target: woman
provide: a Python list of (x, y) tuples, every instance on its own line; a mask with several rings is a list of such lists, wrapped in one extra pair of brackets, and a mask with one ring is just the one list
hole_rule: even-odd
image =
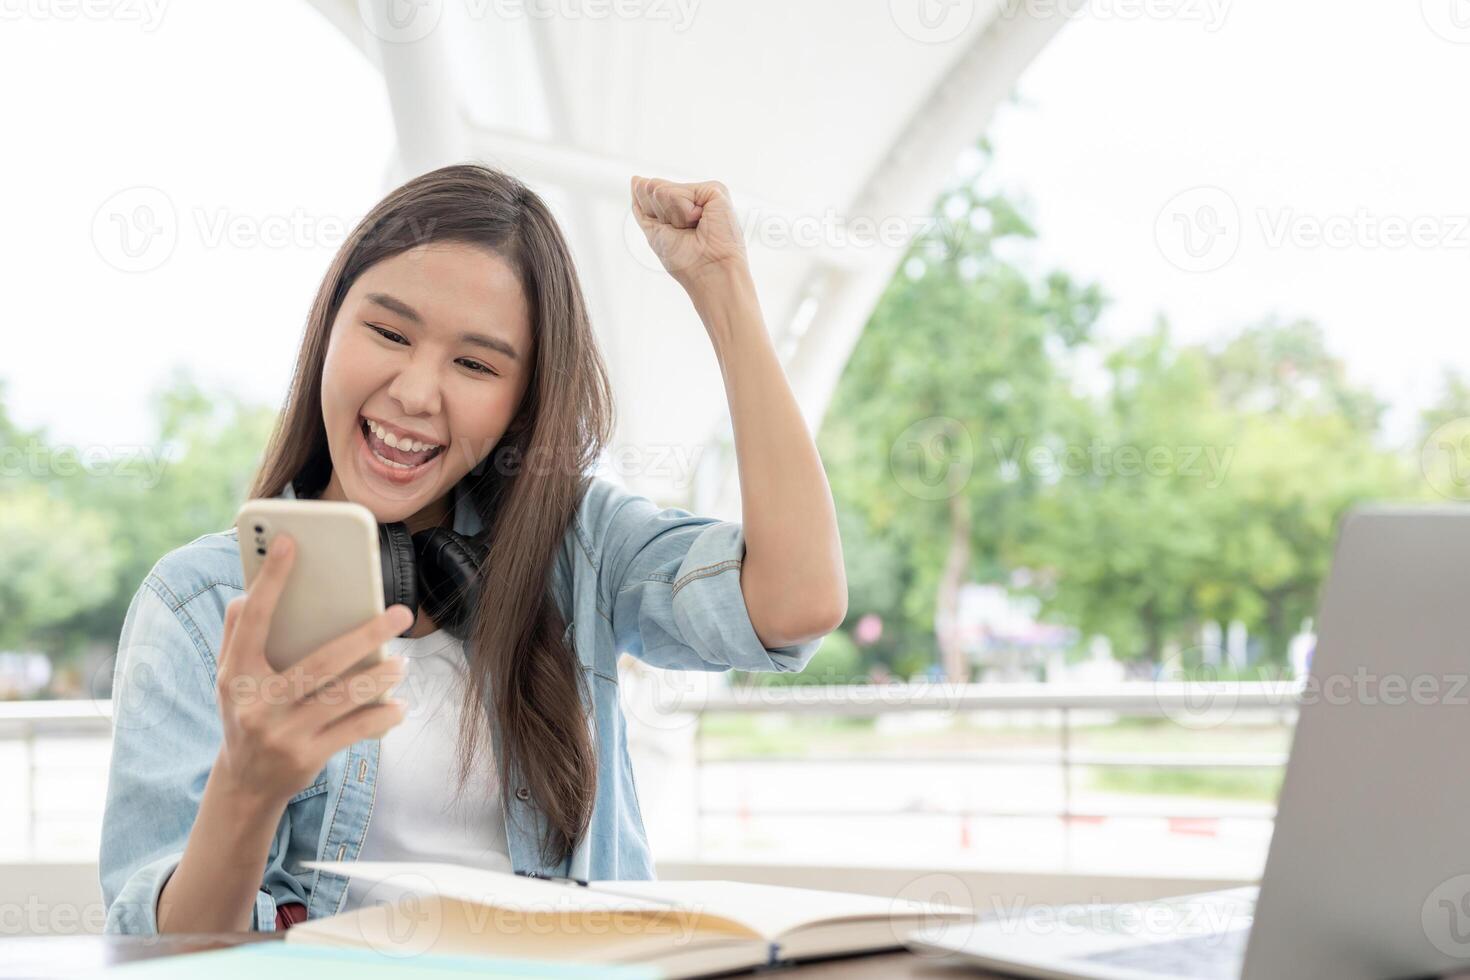
[[(725, 186), (632, 178), (632, 208), (656, 255), (690, 296), (717, 353), (731, 407), (744, 503), (743, 523), (721, 522), (657, 506), (589, 474), (611, 431), (611, 393), (567, 245), (543, 201), (515, 179), (481, 166), (456, 165), (425, 174), (391, 193), (355, 227), (324, 278), (309, 317), (290, 392), (250, 496), (313, 497), (362, 503), (381, 522), (480, 534), (486, 548), (467, 622), (448, 631), (419, 610), (395, 606), (278, 676), (265, 663), (262, 644), (291, 556), (284, 538), (245, 596), (235, 530), (206, 535), (163, 556), (134, 597), (122, 630), (114, 686), (114, 741), (99, 863), (109, 932), (272, 930), (303, 908), (313, 919), (355, 907), (368, 896), (347, 878), (302, 868), (302, 860), (440, 860), (582, 879), (653, 878), (618, 702), (616, 656), (625, 650), (656, 666), (702, 670), (800, 670), (845, 614), (846, 587), (831, 495), (817, 454), (767, 335)], [(393, 656), (355, 672), (352, 665), (380, 644)], [(354, 698), (322, 696), (351, 677)], [(388, 690), (407, 697), (365, 704)]]

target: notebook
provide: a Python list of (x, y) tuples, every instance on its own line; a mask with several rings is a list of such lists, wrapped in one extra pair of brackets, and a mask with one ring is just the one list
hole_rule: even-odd
[(649, 967), (668, 980), (902, 947), (909, 933), (976, 918), (975, 910), (957, 906), (859, 894), (721, 880), (671, 881), (591, 881), (587, 885), (443, 863), (307, 861), (307, 868), (373, 882), (360, 909), (292, 925), (285, 942), (367, 948), (390, 955), (491, 956), (569, 965)]

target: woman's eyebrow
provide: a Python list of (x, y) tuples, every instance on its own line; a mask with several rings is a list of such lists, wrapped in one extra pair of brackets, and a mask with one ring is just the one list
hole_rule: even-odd
[[(366, 300), (382, 307), (418, 325), (422, 325), (424, 321), (421, 315), (413, 308), (397, 298), (385, 293), (370, 293), (365, 296)], [(518, 354), (513, 345), (497, 337), (471, 332), (460, 334), (459, 341), (495, 350), (514, 360), (519, 360)]]

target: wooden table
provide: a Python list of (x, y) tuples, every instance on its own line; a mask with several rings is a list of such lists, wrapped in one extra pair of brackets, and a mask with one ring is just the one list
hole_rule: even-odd
[[(219, 934), (170, 934), (162, 936), (92, 935), (0, 938), (0, 977), (4, 980), (50, 980), (141, 959), (218, 949), (243, 943), (280, 940), (284, 933), (227, 933)], [(927, 978), (931, 980), (958, 980), (963, 977), (993, 977), (997, 975), (958, 965), (944, 966), (931, 958), (904, 951), (892, 951), (812, 962), (801, 966), (758, 971), (760, 976), (801, 974), (802, 979), (829, 980), (877, 980), (881, 978)]]

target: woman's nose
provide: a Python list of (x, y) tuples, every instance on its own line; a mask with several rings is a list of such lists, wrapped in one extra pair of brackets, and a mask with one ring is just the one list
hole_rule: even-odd
[(423, 358), (417, 358), (396, 377), (388, 392), (402, 407), (406, 416), (433, 415), (440, 413), (441, 392), (437, 370)]

